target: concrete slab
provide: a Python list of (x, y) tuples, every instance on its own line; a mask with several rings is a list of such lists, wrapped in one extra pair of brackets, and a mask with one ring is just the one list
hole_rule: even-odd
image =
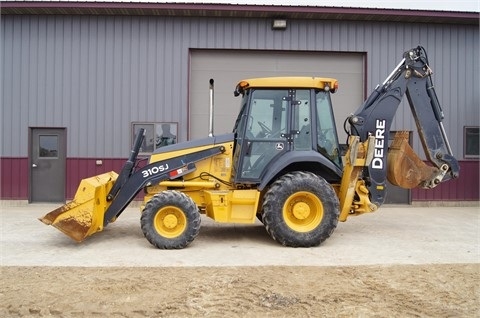
[(0, 213), (1, 228), (0, 241), (0, 265), (5, 266), (79, 266), (83, 267), (110, 266), (257, 266), (330, 266), (392, 264), (469, 263), (480, 263), (480, 211), (478, 207), (438, 207), (384, 206), (376, 213), (350, 218), (346, 223), (340, 223), (330, 239), (319, 247), (311, 248), (286, 248), (273, 241), (259, 222), (253, 225), (218, 224), (206, 217), (202, 218), (202, 226), (199, 236), (190, 246), (182, 250), (157, 250), (143, 236), (139, 222), (140, 213), (138, 208), (127, 208), (115, 223), (110, 224), (103, 232), (95, 234), (82, 243), (76, 243), (53, 227), (45, 225), (36, 219), (59, 206), (48, 204), (32, 204), (24, 206), (2, 206)]

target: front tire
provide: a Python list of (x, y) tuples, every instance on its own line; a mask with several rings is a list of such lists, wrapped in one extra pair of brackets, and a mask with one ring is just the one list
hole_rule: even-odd
[(284, 246), (295, 247), (308, 247), (317, 246), (327, 239), (333, 232), (337, 226), (339, 214), (339, 201), (331, 185), (321, 177), (309, 172), (298, 171), (286, 174), (274, 182), (266, 193), (264, 198), (262, 219), (266, 229), (272, 238)]
[(144, 236), (151, 244), (160, 249), (182, 249), (192, 242), (197, 236), (200, 229), (201, 217), (198, 208), (191, 198), (181, 192), (168, 190), (155, 195), (146, 205), (142, 213), (141, 220), (141, 226)]

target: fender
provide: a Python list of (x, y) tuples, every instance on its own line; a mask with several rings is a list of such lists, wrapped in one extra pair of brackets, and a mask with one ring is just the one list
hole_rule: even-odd
[(264, 173), (260, 178), (261, 182), (258, 187), (259, 191), (262, 191), (270, 182), (277, 175), (283, 170), (294, 164), (307, 165), (309, 170), (315, 172), (316, 166), (321, 167), (325, 171), (324, 176), (327, 179), (334, 179), (340, 181), (342, 176), (342, 169), (333, 163), (324, 156), (319, 153), (312, 150), (313, 151), (305, 151), (287, 152), (283, 155), (272, 162), (267, 168)]

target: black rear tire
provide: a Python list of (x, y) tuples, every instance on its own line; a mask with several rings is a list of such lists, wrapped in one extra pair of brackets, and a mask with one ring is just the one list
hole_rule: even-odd
[(199, 233), (201, 221), (201, 217), (198, 208), (192, 199), (183, 193), (178, 191), (172, 191), (168, 190), (155, 195), (146, 205), (142, 213), (141, 220), (141, 226), (144, 236), (151, 244), (160, 249), (181, 249), (185, 247), (195, 239)]
[(295, 247), (308, 247), (317, 246), (327, 239), (333, 232), (337, 226), (339, 214), (339, 201), (331, 185), (321, 177), (309, 172), (296, 171), (284, 175), (274, 182), (266, 193), (264, 198), (262, 219), (266, 229), (272, 238), (284, 246)]

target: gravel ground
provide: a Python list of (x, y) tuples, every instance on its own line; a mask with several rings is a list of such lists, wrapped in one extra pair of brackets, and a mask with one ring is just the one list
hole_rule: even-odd
[(41, 223), (36, 219), (58, 206), (38, 204), (14, 207), (1, 207), (1, 234), (0, 317), (255, 317), (480, 317), (480, 292), (479, 207), (440, 207), (426, 208), (398, 206), (387, 206), (372, 214), (352, 218), (338, 226), (332, 237), (318, 248), (285, 248), (273, 241), (259, 222), (253, 225), (225, 225), (203, 218), (200, 234), (190, 246), (182, 250), (167, 251), (154, 249), (144, 238), (140, 228), (138, 208), (128, 208), (115, 223), (79, 244), (74, 242), (54, 228)]
[(344, 223), (340, 223), (332, 236), (319, 247), (311, 248), (286, 248), (272, 240), (260, 222), (250, 225), (218, 224), (204, 216), (199, 236), (184, 250), (165, 251), (154, 249), (143, 236), (140, 225), (138, 208), (129, 208), (113, 223), (107, 226), (104, 231), (93, 235), (80, 244), (75, 242), (53, 227), (45, 225), (36, 219), (57, 207), (56, 205), (30, 205), (22, 207), (4, 207), (1, 214), (2, 234), (0, 238), (2, 265), (7, 266), (215, 266), (332, 266), (391, 264), (475, 263), (479, 260), (479, 221), (480, 215), (478, 207), (431, 207), (387, 206), (374, 213), (350, 218)]

